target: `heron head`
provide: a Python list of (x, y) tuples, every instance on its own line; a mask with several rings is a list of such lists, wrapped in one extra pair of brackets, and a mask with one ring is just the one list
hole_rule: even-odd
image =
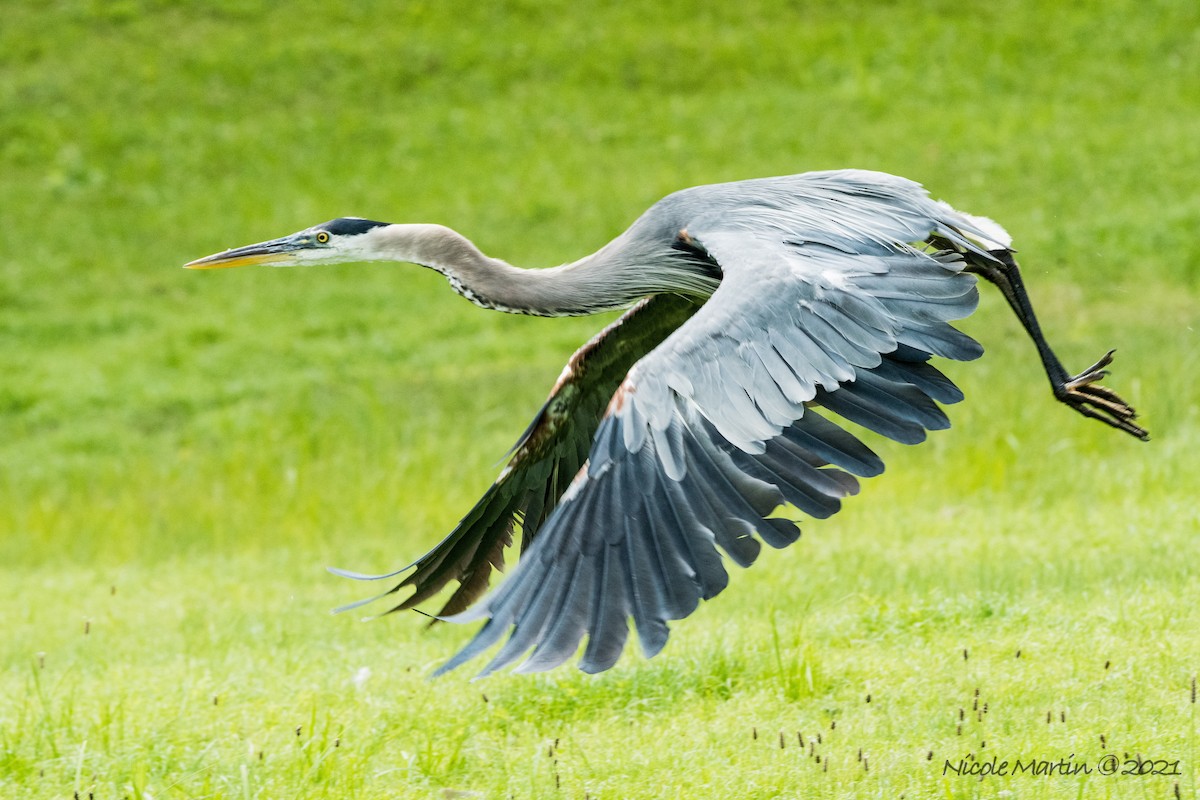
[(353, 217), (345, 217), (332, 220), (280, 238), (231, 249), (186, 263), (184, 267), (190, 269), (214, 269), (250, 265), (291, 266), (373, 259), (371, 231), (389, 224)]

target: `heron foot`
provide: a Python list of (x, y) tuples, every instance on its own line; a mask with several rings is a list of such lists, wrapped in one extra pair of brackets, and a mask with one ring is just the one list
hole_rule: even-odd
[(1149, 439), (1148, 431), (1135, 423), (1136, 411), (1113, 391), (1098, 383), (1109, 374), (1105, 368), (1113, 361), (1114, 350), (1110, 350), (1102, 358), (1079, 374), (1066, 380), (1063, 384), (1055, 387), (1056, 398), (1088, 418), (1096, 419), (1145, 441)]

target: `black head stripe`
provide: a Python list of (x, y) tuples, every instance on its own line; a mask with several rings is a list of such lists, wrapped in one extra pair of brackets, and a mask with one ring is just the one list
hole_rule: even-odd
[(338, 218), (314, 227), (326, 231), (332, 235), (342, 236), (359, 235), (377, 227), (387, 225), (388, 223), (351, 217)]

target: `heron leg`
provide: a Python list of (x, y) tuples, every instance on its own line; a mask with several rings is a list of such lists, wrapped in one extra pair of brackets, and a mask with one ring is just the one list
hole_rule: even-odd
[(1150, 438), (1148, 432), (1133, 421), (1136, 417), (1136, 411), (1112, 390), (1098, 383), (1108, 374), (1105, 368), (1112, 362), (1114, 351), (1110, 350), (1094, 364), (1077, 375), (1071, 376), (1050, 347), (1042, 332), (1023, 282), (1018, 265), (1008, 251), (992, 251), (998, 261), (971, 260), (965, 270), (982, 277), (997, 286), (1016, 315), (1037, 349), (1056, 398), (1086, 417), (1098, 420), (1143, 440)]

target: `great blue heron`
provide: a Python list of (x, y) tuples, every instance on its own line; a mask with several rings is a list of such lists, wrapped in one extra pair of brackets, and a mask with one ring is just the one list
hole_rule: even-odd
[[(482, 307), (547, 317), (629, 309), (573, 355), (494, 485), (448, 536), (412, 565), (389, 575), (349, 577), (387, 579), (411, 570), (387, 595), (409, 586), (414, 592), (392, 610), (412, 608), (455, 580), (460, 583), (437, 616), (458, 621), (488, 619), (469, 644), (438, 671), (453, 669), (512, 633), (482, 673), (490, 673), (532, 651), (517, 671), (542, 671), (567, 661), (588, 638), (579, 666), (588, 673), (606, 670), (619, 658), (632, 618), (646, 656), (658, 654), (668, 638), (667, 621), (684, 618), (725, 587), (729, 578), (717, 547), (742, 568), (756, 560), (762, 541), (780, 549), (798, 538), (796, 524), (771, 514), (786, 503), (817, 519), (828, 516), (884, 465), (874, 452), (815, 410), (819, 407), (900, 442), (912, 444), (950, 423), (938, 405), (962, 400), (960, 390), (928, 362), (931, 356), (970, 361), (983, 353), (979, 344), (947, 323), (970, 314), (977, 304), (976, 274), (997, 286), (1032, 339), (1057, 399), (1087, 416), (1146, 440), (1132, 408), (1100, 382), (1113, 352), (1071, 378), (1040, 330), (1003, 228), (930, 199), (918, 183), (867, 171), (833, 171), (695, 187), (661, 199), (613, 242), (579, 261), (552, 269), (524, 270), (486, 256), (467, 239), (446, 227), (340, 218), (279, 239), (221, 252), (185, 265), (196, 270), (258, 263), (273, 266), (377, 260), (409, 261), (441, 272), (456, 291)], [(508, 580), (470, 611), (520, 525), (522, 556)]]

